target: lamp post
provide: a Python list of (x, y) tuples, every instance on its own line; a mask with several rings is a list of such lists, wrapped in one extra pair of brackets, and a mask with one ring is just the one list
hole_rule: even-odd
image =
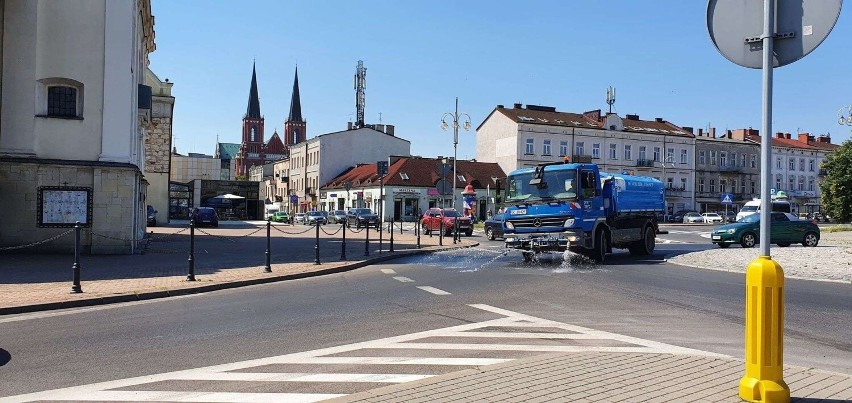
[(845, 125), (852, 126), (852, 105), (844, 107), (841, 107), (838, 112), (839, 113), (838, 122), (841, 125)]
[[(663, 159), (663, 162), (660, 162), (663, 172), (664, 190), (669, 190), (667, 174), (667, 168), (675, 168), (674, 157), (667, 155), (667, 150), (664, 149), (663, 152), (665, 152)], [(668, 192), (664, 192), (664, 216), (669, 216), (668, 205), (668, 201), (666, 197)], [(672, 183), (672, 187), (675, 185)], [(674, 214), (674, 211), (671, 212)]]
[(454, 208), (459, 211), (456, 204), (457, 198), (455, 194), (457, 185), (456, 186), (457, 176), (457, 166), (456, 162), (457, 156), (458, 132), (459, 126), (459, 119), (464, 118), (463, 125), (464, 130), (469, 131), (471, 126), (471, 117), (466, 113), (459, 114), (458, 109), (458, 96), (455, 99), (455, 109), (454, 113), (447, 112), (442, 115), (441, 122), (441, 127), (443, 130), (447, 130), (449, 126), (447, 122), (448, 117), (452, 118), (452, 125), (454, 134), (453, 143), (454, 148), (453, 167), (453, 183), (452, 196), (453, 200), (452, 203)]

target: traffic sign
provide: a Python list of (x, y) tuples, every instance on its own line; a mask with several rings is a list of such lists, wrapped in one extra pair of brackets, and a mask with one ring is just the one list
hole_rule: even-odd
[(436, 188), (439, 194), (444, 195), (450, 195), (453, 193), (452, 184), (451, 182), (445, 179), (440, 179), (436, 184)]
[(291, 204), (295, 204), (298, 203), (298, 196), (296, 195), (290, 195), (290, 202)]
[(377, 169), (377, 175), (382, 176), (383, 176), (387, 175), (388, 171), (388, 161), (379, 161), (376, 163)]
[(438, 168), (441, 178), (445, 178), (452, 170), (452, 166), (451, 164), (441, 163), (442, 164), (438, 164)]
[(344, 188), (347, 192), (350, 191), (352, 184), (350, 181), (346, 181), (345, 183), (344, 181)]
[(775, 188), (771, 188), (770, 191), (770, 195), (775, 195), (777, 191)]
[(720, 199), (722, 204), (728, 205), (733, 204), (734, 200), (734, 195), (731, 193), (722, 193)]

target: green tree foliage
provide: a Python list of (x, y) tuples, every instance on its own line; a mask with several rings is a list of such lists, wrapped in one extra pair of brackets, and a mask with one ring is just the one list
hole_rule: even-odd
[(822, 193), (822, 202), (825, 212), (836, 222), (849, 222), (852, 218), (852, 140), (847, 140), (831, 155), (826, 160), (820, 168), (827, 170), (827, 174), (820, 184), (820, 189)]

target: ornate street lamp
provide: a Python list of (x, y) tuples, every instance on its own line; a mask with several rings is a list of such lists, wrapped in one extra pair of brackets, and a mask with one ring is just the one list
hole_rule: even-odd
[(459, 119), (462, 118), (464, 120), (462, 124), (465, 131), (469, 131), (471, 127), (471, 117), (466, 113), (458, 113), (458, 99), (456, 96), (455, 101), (455, 113), (444, 113), (441, 119), (441, 128), (446, 131), (450, 125), (447, 122), (447, 117), (452, 118), (452, 126), (454, 133), (453, 144), (454, 148), (453, 169), (453, 190), (452, 194), (453, 200), (453, 206), (458, 211), (456, 192), (457, 170), (456, 162), (457, 156), (458, 133), (459, 125)]

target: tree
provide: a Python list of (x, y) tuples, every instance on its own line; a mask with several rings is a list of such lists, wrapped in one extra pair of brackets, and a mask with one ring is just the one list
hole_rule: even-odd
[(834, 221), (845, 222), (852, 220), (852, 140), (847, 140), (826, 159), (820, 168), (827, 170), (826, 175), (820, 185), (820, 189), (822, 193), (822, 203), (825, 211)]

